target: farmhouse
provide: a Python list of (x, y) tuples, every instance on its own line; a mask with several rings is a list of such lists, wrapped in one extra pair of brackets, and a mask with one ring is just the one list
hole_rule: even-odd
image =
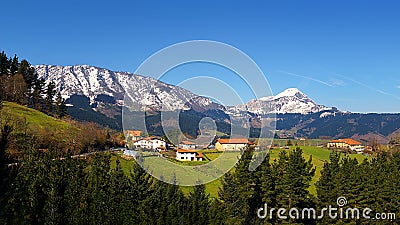
[(196, 150), (178, 149), (176, 153), (176, 159), (180, 161), (202, 161), (203, 159), (202, 153), (197, 152)]
[(135, 141), (140, 139), (141, 137), (142, 131), (140, 130), (126, 130), (125, 133), (125, 137), (127, 141)]
[(195, 145), (197, 144), (189, 141), (183, 141), (179, 144), (179, 148), (188, 150), (189, 149), (196, 149), (197, 146)]
[(349, 150), (360, 152), (364, 150), (365, 149), (361, 142), (359, 142), (349, 138), (345, 138), (347, 139), (343, 139), (331, 140), (331, 141), (327, 143), (327, 147), (330, 148), (340, 148), (351, 149)]
[(225, 150), (232, 151), (239, 151), (244, 149), (251, 143), (245, 138), (232, 138), (230, 139), (218, 139), (215, 145), (215, 149), (219, 150), (220, 151), (227, 151)]
[(158, 137), (152, 136), (147, 138), (137, 140), (133, 142), (133, 146), (137, 148), (140, 148), (152, 150), (162, 150), (166, 149), (166, 142)]

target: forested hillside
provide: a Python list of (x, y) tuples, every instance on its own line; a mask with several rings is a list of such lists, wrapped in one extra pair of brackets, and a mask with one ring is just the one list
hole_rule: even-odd
[(44, 79), (39, 79), (37, 73), (27, 60), (18, 61), (20, 60), (15, 54), (13, 58), (8, 58), (4, 51), (0, 53), (0, 103), (3, 101), (9, 101), (28, 106), (35, 109), (60, 118), (66, 115), (66, 111), (65, 100), (62, 98), (60, 93), (55, 90), (56, 89), (55, 84), (51, 81), (46, 87)]

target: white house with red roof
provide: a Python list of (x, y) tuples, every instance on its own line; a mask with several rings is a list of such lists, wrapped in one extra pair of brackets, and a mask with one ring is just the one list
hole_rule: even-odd
[(176, 159), (180, 161), (202, 161), (203, 159), (203, 155), (195, 150), (181, 149), (177, 149), (176, 155)]
[(362, 144), (362, 143), (355, 140), (348, 138), (344, 138), (346, 139), (342, 139), (332, 140), (327, 143), (327, 147), (330, 148), (342, 148), (349, 149), (353, 151), (361, 152), (364, 151), (365, 147)]
[(229, 139), (218, 139), (215, 145), (215, 149), (219, 150), (220, 151), (238, 151), (246, 149), (247, 146), (251, 144), (247, 138), (231, 138)]
[(133, 144), (134, 147), (139, 148), (153, 150), (165, 150), (166, 148), (166, 142), (160, 138), (153, 136), (150, 137), (134, 141)]
[(124, 132), (126, 140), (129, 141), (135, 141), (141, 139), (142, 131), (140, 130), (127, 130)]

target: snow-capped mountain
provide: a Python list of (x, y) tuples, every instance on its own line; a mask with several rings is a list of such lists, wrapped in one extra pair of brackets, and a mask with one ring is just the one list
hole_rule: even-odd
[(94, 110), (99, 105), (100, 97), (105, 97), (114, 99), (117, 105), (121, 106), (124, 102), (124, 96), (127, 92), (132, 104), (128, 105), (142, 110), (146, 107), (154, 110), (169, 111), (184, 109), (193, 109), (196, 111), (205, 111), (211, 109), (220, 109), (231, 115), (242, 115), (248, 112), (257, 114), (280, 113), (298, 113), (305, 114), (318, 112), (332, 109), (316, 103), (299, 90), (295, 88), (289, 88), (275, 96), (270, 96), (252, 100), (243, 105), (232, 106), (224, 107), (207, 98), (196, 95), (189, 91), (180, 87), (160, 82), (153, 78), (126, 72), (115, 72), (107, 69), (86, 65), (67, 66), (39, 65), (34, 67), (40, 78), (44, 78), (47, 84), (52, 80), (64, 98), (67, 99), (74, 95), (82, 95), (88, 97), (91, 103), (95, 105)]
[(305, 114), (318, 112), (333, 109), (328, 107), (321, 105), (316, 104), (313, 100), (296, 88), (289, 88), (278, 94), (274, 96), (263, 97), (259, 99), (254, 99), (246, 103), (247, 104), (237, 106), (236, 108), (258, 114), (277, 113), (281, 114), (284, 113), (298, 113)]
[(86, 65), (66, 66), (40, 65), (34, 67), (40, 78), (44, 78), (47, 83), (53, 81), (60, 92), (65, 99), (69, 98), (73, 95), (83, 95), (89, 98), (91, 103), (96, 103), (98, 97), (106, 95), (114, 98), (117, 104), (123, 105), (124, 95), (126, 92), (134, 104), (135, 109), (142, 109), (145, 107), (157, 110), (168, 111), (172, 111), (178, 109), (187, 109), (192, 108), (199, 111), (209, 109), (223, 108), (221, 106), (204, 97), (198, 96), (185, 89), (158, 81), (153, 78), (134, 74), (126, 72), (116, 72), (106, 69)]

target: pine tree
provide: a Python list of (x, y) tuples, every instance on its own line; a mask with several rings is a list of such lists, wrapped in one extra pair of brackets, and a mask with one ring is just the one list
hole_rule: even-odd
[(320, 206), (325, 206), (332, 205), (336, 204), (336, 201), (339, 196), (337, 196), (340, 187), (336, 180), (340, 171), (340, 153), (336, 152), (331, 152), (328, 162), (325, 162), (322, 170), (320, 179), (316, 183), (316, 188)]
[[(22, 74), (25, 80), (29, 91), (31, 92), (36, 83), (39, 81), (38, 76), (35, 70), (30, 64), (27, 60), (22, 60), (19, 64), (18, 71), (16, 71), (20, 74)], [(43, 82), (44, 84), (44, 81)]]
[(67, 173), (67, 184), (65, 188), (64, 200), (66, 205), (64, 213), (66, 214), (67, 220), (66, 224), (72, 224), (76, 225), (85, 224), (89, 224), (89, 220), (88, 215), (90, 213), (88, 208), (89, 196), (88, 185), (89, 187), (88, 174), (88, 163), (86, 160), (74, 159), (69, 157), (63, 162), (66, 168), (68, 168)]
[(67, 110), (66, 106), (65, 101), (62, 97), (59, 91), (56, 96), (55, 105), (55, 114), (60, 118), (65, 117), (63, 116), (67, 115)]
[(249, 165), (251, 161), (253, 153), (253, 149), (246, 149), (235, 167), (235, 173), (230, 172), (225, 174), (222, 180), (222, 186), (219, 191), (219, 195), (223, 208), (224, 224), (254, 224), (258, 219), (256, 213), (261, 204), (260, 182), (255, 171), (249, 171)]
[(3, 106), (3, 102), (5, 93), (4, 92), (4, 87), (3, 78), (0, 74), (0, 111), (2, 110)]
[[(276, 184), (276, 180), (280, 178), (278, 177), (273, 176), (275, 175), (271, 164), (270, 163), (270, 154), (268, 153), (265, 158), (264, 160), (257, 169), (259, 169), (257, 171), (259, 178), (261, 193), (262, 204), (259, 206), (262, 207), (266, 204), (268, 208), (276, 207), (276, 198), (277, 194), (275, 189)], [(265, 219), (265, 223), (266, 222), (270, 221), (269, 217)]]
[(19, 64), (19, 60), (17, 56), (15, 54), (11, 62), (10, 67), (10, 74), (13, 75), (18, 72)]
[(195, 186), (193, 191), (189, 193), (188, 205), (186, 209), (187, 218), (186, 221), (189, 224), (197, 225), (208, 224), (208, 221), (209, 217), (208, 212), (210, 205), (209, 198), (209, 194), (207, 194), (205, 190), (205, 186), (202, 184)]
[(10, 187), (10, 171), (7, 166), (7, 159), (6, 150), (8, 146), (9, 141), (9, 137), (12, 131), (13, 131), (13, 127), (7, 124), (5, 124), (0, 127), (0, 183), (0, 205), (3, 207), (0, 207), (0, 221), (1, 225), (6, 223), (3, 219), (7, 218), (8, 211), (6, 205), (7, 207), (7, 193), (9, 193)]
[(0, 75), (7, 75), (11, 74), (9, 72), (10, 65), (11, 63), (4, 51), (3, 50), (0, 54)]
[(138, 208), (138, 202), (136, 190), (131, 181), (124, 173), (120, 165), (120, 162), (117, 158), (116, 163), (116, 168), (112, 172), (110, 176), (111, 177), (110, 184), (111, 182), (110, 191), (110, 212), (111, 210), (110, 219), (110, 223), (117, 224), (137, 224), (140, 222), (138, 217), (139, 213)]
[[(312, 160), (311, 155), (309, 160), (307, 161), (303, 158), (301, 149), (298, 147), (287, 155), (285, 151), (280, 153), (278, 162), (274, 165), (276, 172), (275, 176), (276, 178), (277, 207), (281, 207), (289, 209), (294, 207), (299, 209), (313, 207), (313, 202), (308, 190), (312, 178), (315, 172), (315, 168), (313, 168)], [(290, 223), (301, 222), (297, 220), (291, 219), (289, 221)], [(305, 223), (312, 223), (312, 220)]]
[(90, 165), (90, 169), (88, 177), (88, 208), (89, 212), (88, 219), (90, 224), (107, 224), (110, 219), (110, 188), (110, 177), (109, 173), (110, 169), (110, 156), (103, 154), (95, 154)]
[(223, 222), (225, 217), (223, 213), (224, 213), (224, 209), (222, 204), (217, 198), (211, 200), (210, 206), (208, 211), (209, 217), (208, 223), (211, 225), (217, 225), (224, 224)]
[(33, 86), (33, 90), (31, 99), (31, 103), (32, 107), (41, 111), (43, 110), (43, 103), (44, 101), (42, 96), (44, 93), (44, 85), (45, 83), (43, 79), (36, 79), (38, 80), (34, 80)]
[(46, 94), (45, 101), (46, 109), (48, 113), (52, 113), (54, 111), (53, 108), (54, 99), (53, 101), (56, 92), (55, 87), (55, 86), (54, 82), (50, 82), (47, 86), (45, 94)]

